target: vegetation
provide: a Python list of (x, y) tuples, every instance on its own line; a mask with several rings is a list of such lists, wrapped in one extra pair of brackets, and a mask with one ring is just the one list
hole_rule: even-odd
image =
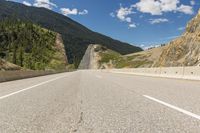
[(65, 45), (65, 48), (69, 63), (73, 63), (76, 68), (79, 64), (89, 44), (101, 44), (112, 50), (117, 52), (121, 54), (127, 54), (137, 52), (142, 50), (141, 48), (133, 46), (129, 44), (121, 42), (100, 34), (92, 31), (80, 24), (67, 17), (49, 10), (43, 8), (29, 7), (25, 6), (21, 4), (2, 0), (0, 0), (0, 19), (5, 18), (14, 18), (22, 20), (27, 20), (46, 28), (61, 34)]
[(33, 24), (29, 22), (23, 22), (19, 20), (10, 19), (7, 19), (0, 21), (0, 57), (12, 63), (25, 68), (35, 70), (57, 69), (61, 69), (56, 67), (61, 66), (62, 66), (59, 60), (59, 54), (56, 50), (55, 45), (56, 33), (50, 31)]
[(136, 55), (125, 57), (127, 56), (122, 56), (122, 55), (118, 53), (108, 49), (109, 50), (106, 50), (100, 53), (101, 60), (99, 60), (99, 63), (101, 67), (103, 64), (107, 64), (111, 63), (112, 64), (114, 68), (135, 68), (142, 67), (142, 66), (147, 64), (151, 64), (153, 62), (146, 60), (134, 60), (135, 58), (139, 56), (140, 55)]

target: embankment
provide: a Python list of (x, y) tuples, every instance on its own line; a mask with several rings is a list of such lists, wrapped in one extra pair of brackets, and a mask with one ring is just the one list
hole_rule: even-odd
[(198, 66), (194, 66), (196, 67), (169, 67), (151, 68), (144, 68), (126, 69), (117, 69), (103, 70), (107, 72), (117, 73), (126, 74), (141, 75), (145, 76), (162, 77), (172, 78), (183, 79), (196, 80), (200, 80), (200, 67)]
[(5, 82), (10, 81), (23, 79), (28, 78), (30, 78), (42, 76), (54, 74), (66, 72), (70, 72), (71, 71), (66, 71), (67, 70), (63, 71), (0, 71), (0, 82)]

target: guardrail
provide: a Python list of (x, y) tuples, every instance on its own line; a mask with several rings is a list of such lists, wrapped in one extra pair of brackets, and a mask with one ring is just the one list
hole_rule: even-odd
[(66, 71), (67, 70), (63, 71), (0, 71), (0, 82), (4, 82), (16, 80), (28, 78), (30, 78), (42, 76), (48, 75), (61, 73), (65, 72), (69, 72), (71, 71)]
[(153, 68), (141, 68), (125, 69), (115, 69), (105, 70), (108, 72), (118, 73), (131, 74), (139, 75), (150, 76), (162, 77), (175, 78), (185, 79), (200, 80), (200, 67), (198, 66), (194, 66), (196, 67), (169, 67)]

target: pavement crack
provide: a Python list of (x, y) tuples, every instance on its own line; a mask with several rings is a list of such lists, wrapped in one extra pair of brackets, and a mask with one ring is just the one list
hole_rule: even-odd
[[(84, 114), (81, 110), (79, 117), (79, 119), (77, 123), (77, 127), (73, 130), (74, 133), (77, 132), (78, 132), (78, 131), (81, 126), (83, 122), (83, 114)], [(81, 106), (82, 106), (83, 102), (82, 99), (80, 102)], [(81, 107), (80, 110), (82, 109)]]
[(81, 112), (80, 117), (78, 123), (79, 124), (81, 124), (83, 120), (83, 112)]

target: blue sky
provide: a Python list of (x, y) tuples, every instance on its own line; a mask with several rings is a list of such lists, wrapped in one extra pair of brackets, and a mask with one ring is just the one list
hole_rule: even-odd
[(111, 37), (134, 45), (141, 46), (144, 48), (147, 47), (168, 42), (176, 37), (181, 35), (182, 32), (184, 32), (184, 28), (189, 20), (196, 15), (200, 6), (200, 0), (15, 0), (16, 2), (20, 2), (30, 6), (44, 7), (57, 12), (65, 15), (84, 25), (94, 31), (107, 35)]

